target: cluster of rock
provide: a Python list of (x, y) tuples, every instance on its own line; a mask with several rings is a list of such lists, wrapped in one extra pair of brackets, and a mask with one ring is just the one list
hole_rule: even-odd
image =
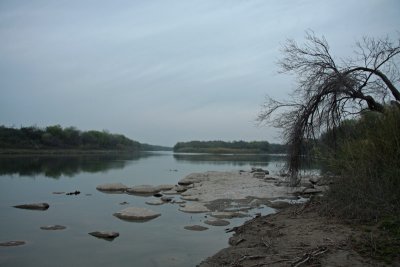
[[(178, 204), (180, 211), (188, 213), (206, 213), (214, 219), (205, 220), (204, 224), (215, 226), (224, 226), (229, 225), (228, 219), (249, 216), (247, 211), (262, 205), (277, 209), (286, 208), (297, 195), (306, 196), (320, 193), (326, 190), (327, 186), (318, 176), (302, 180), (302, 187), (291, 189), (281, 185), (287, 183), (282, 177), (269, 175), (269, 171), (259, 168), (253, 168), (249, 171), (192, 173), (186, 176), (175, 185), (168, 184), (155, 186), (151, 185), (138, 185), (129, 187), (121, 183), (109, 183), (98, 185), (96, 189), (105, 193), (123, 193), (144, 196), (153, 196), (144, 202), (149, 205), (161, 205), (167, 203)], [(128, 207), (112, 214), (117, 218), (128, 221), (137, 222), (146, 222), (161, 216), (161, 214), (146, 208), (134, 207)], [(13, 206), (17, 208), (45, 211), (51, 206), (47, 203), (33, 203)], [(110, 241), (119, 236), (119, 232), (105, 231), (89, 232), (90, 235)], [(56, 225), (41, 226), (41, 230), (65, 230), (66, 226)], [(0, 246), (18, 246), (26, 243), (23, 241), (9, 241), (0, 243)], [(190, 225), (183, 228), (194, 231), (203, 231), (209, 228), (199, 225)], [(80, 194), (78, 190), (67, 195)], [(130, 204), (124, 200), (121, 205)], [(61, 194), (65, 192), (54, 192), (54, 194)]]

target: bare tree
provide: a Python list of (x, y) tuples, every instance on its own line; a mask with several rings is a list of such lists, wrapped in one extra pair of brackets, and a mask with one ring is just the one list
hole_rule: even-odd
[[(301, 161), (302, 149), (307, 141), (316, 138), (324, 131), (337, 127), (344, 119), (359, 113), (366, 109), (378, 112), (384, 112), (385, 106), (390, 103), (400, 108), (400, 93), (396, 87), (400, 81), (398, 62), (400, 51), (400, 38), (394, 42), (387, 37), (379, 39), (364, 37), (361, 42), (357, 42), (353, 58), (336, 60), (331, 54), (328, 43), (324, 37), (318, 37), (311, 31), (307, 31), (304, 45), (299, 45), (293, 40), (288, 40), (283, 48), (283, 58), (278, 62), (282, 73), (294, 73), (297, 77), (298, 85), (291, 96), (290, 101), (280, 102), (268, 97), (258, 118), (259, 122), (271, 123), (277, 127), (283, 128), (284, 138), (289, 148), (288, 169), (291, 179), (291, 184), (296, 185), (299, 181), (299, 170)], [(277, 114), (278, 110), (284, 110)]]

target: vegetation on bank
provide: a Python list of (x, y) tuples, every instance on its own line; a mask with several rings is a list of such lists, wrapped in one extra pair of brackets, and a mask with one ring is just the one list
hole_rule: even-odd
[(271, 144), (266, 141), (254, 141), (250, 142), (240, 141), (227, 142), (223, 141), (191, 141), (189, 142), (178, 142), (173, 148), (173, 152), (188, 153), (201, 153), (224, 154), (242, 154), (246, 153), (251, 154), (258, 154), (263, 153), (278, 154), (286, 152), (286, 146), (278, 144)]
[[(319, 37), (309, 30), (304, 45), (290, 39), (283, 48), (284, 55), (279, 63), (282, 72), (296, 74), (298, 87), (291, 93), (291, 100), (283, 102), (268, 98), (259, 117), (259, 122), (268, 122), (283, 129), (284, 138), (288, 146), (288, 171), (291, 186), (299, 185), (301, 181), (299, 170), (302, 166), (304, 156), (311, 151), (311, 155), (322, 158), (331, 174), (327, 175), (331, 183), (327, 192), (321, 199), (321, 212), (354, 223), (355, 227), (365, 227), (365, 236), (355, 237), (354, 243), (360, 253), (388, 262), (399, 261), (400, 249), (400, 219), (400, 98), (399, 81), (400, 38), (393, 40), (389, 37), (379, 38), (366, 37), (356, 43), (354, 56), (341, 59), (332, 56), (328, 42), (324, 37)], [(283, 110), (277, 115), (276, 110)]]
[(345, 121), (342, 126), (323, 135), (320, 142), (321, 153), (328, 168), (337, 177), (326, 198), (331, 213), (344, 218), (351, 219), (378, 220), (394, 214), (400, 214), (400, 109), (395, 106), (387, 106), (384, 113), (370, 112), (363, 113), (360, 119)]
[(86, 131), (81, 131), (74, 127), (68, 127), (64, 128), (59, 125), (54, 125), (43, 128), (40, 128), (35, 126), (16, 128), (0, 126), (0, 150), (12, 153), (27, 153), (32, 151), (43, 152), (48, 152), (61, 151), (67, 153), (73, 152), (78, 153), (82, 151), (112, 151), (116, 150), (121, 151), (139, 151), (160, 149), (165, 150), (165, 147), (154, 146), (146, 144), (142, 144), (136, 141), (130, 139), (120, 134), (113, 134), (106, 131), (98, 131), (94, 130)]

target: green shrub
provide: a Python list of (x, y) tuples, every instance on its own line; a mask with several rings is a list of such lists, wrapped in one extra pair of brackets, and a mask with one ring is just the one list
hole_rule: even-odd
[(326, 198), (326, 211), (347, 219), (369, 220), (373, 219), (377, 220), (387, 215), (400, 213), (400, 109), (396, 107), (387, 107), (383, 114), (369, 112), (363, 115), (354, 126), (353, 134), (346, 133), (348, 137), (341, 140), (337, 143), (338, 149), (335, 154), (330, 160), (332, 170), (338, 175), (335, 181), (331, 186)]

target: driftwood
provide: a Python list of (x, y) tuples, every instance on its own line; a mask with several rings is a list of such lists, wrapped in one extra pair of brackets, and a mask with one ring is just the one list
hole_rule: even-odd
[(310, 261), (311, 260), (313, 260), (318, 256), (328, 251), (328, 248), (326, 247), (320, 247), (310, 252), (303, 254), (303, 256), (299, 258), (298, 258), (290, 265), (293, 267), (298, 267)]

